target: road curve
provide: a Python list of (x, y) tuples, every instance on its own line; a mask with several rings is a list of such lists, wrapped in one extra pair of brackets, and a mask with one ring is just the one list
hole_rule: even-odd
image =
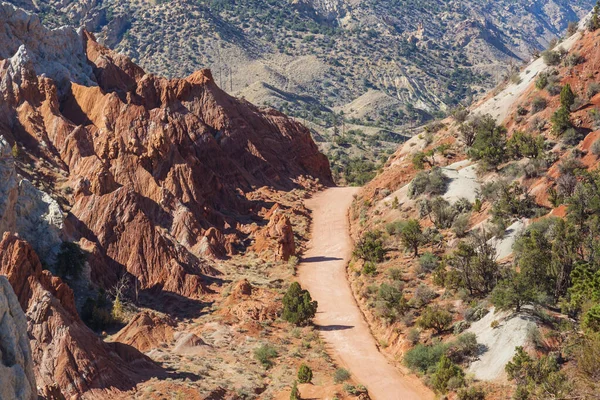
[(299, 267), (299, 281), (304, 288), (309, 290), (313, 298), (318, 301), (318, 312), (314, 321), (327, 345), (329, 351), (339, 365), (348, 369), (359, 383), (366, 386), (372, 399), (379, 400), (409, 400), (434, 399), (434, 394), (413, 376), (406, 376), (389, 363), (379, 351), (369, 329), (355, 301), (346, 277), (346, 267), (352, 250), (347, 213), (353, 199), (353, 194), (358, 193), (358, 188), (331, 188), (317, 194), (306, 202), (306, 206), (312, 211), (311, 241)]

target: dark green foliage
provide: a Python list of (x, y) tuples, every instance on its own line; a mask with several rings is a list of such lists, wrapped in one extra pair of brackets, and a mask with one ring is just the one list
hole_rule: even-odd
[(510, 362), (506, 365), (505, 369), (510, 380), (514, 380), (517, 385), (515, 398), (528, 399), (569, 398), (570, 384), (565, 375), (561, 372), (558, 364), (555, 358), (551, 356), (543, 356), (538, 359), (534, 359), (525, 352), (521, 346), (516, 348), (516, 354)]
[(570, 110), (564, 107), (560, 107), (553, 115), (551, 119), (552, 125), (552, 129), (553, 133), (557, 136), (561, 136), (565, 131), (572, 127), (572, 123), (570, 119)]
[(548, 74), (544, 72), (541, 72), (536, 79), (535, 85), (537, 89), (541, 90), (545, 88), (548, 84), (549, 83)]
[(375, 263), (382, 262), (384, 259), (386, 252), (383, 242), (381, 231), (370, 231), (365, 233), (361, 239), (357, 243), (353, 253), (355, 257)]
[(365, 261), (362, 271), (362, 273), (366, 275), (375, 275), (377, 272), (377, 267), (375, 263), (368, 261), (366, 263)]
[(600, 332), (600, 304), (596, 304), (589, 309), (584, 315), (582, 322), (584, 328), (596, 333)]
[(55, 266), (56, 274), (62, 278), (77, 280), (83, 270), (87, 256), (76, 243), (70, 242), (63, 242), (60, 246), (60, 250), (57, 256)]
[(398, 284), (392, 284), (382, 283), (377, 292), (376, 303), (376, 308), (378, 315), (390, 322), (393, 322), (397, 320), (409, 309), (409, 305)]
[(432, 306), (426, 308), (421, 315), (417, 322), (418, 325), (424, 329), (434, 329), (438, 335), (449, 329), (451, 325), (452, 321), (452, 314), (448, 311), (438, 306)]
[(495, 167), (505, 161), (506, 155), (506, 129), (502, 126), (496, 125), (495, 121), (492, 116), (487, 115), (482, 118), (480, 123), (476, 130), (476, 136), (471, 148), (469, 151), (469, 155), (472, 159), (479, 160), (492, 167)]
[(303, 383), (309, 383), (311, 382), (313, 377), (313, 373), (310, 367), (309, 368), (306, 364), (302, 364), (299, 369), (297, 375), (298, 382)]
[(411, 370), (422, 373), (426, 373), (438, 364), (438, 363), (447, 350), (448, 345), (438, 342), (431, 345), (418, 344), (413, 348), (405, 353), (404, 362)]
[(312, 321), (316, 313), (318, 304), (317, 301), (313, 301), (308, 291), (302, 289), (299, 283), (293, 281), (283, 298), (283, 307), (282, 318), (287, 321), (298, 326), (307, 325)]
[(568, 110), (569, 110), (574, 103), (575, 103), (575, 95), (572, 90), (570, 84), (566, 84), (562, 89), (560, 95), (560, 102), (562, 107)]
[(415, 219), (410, 219), (403, 225), (399, 233), (400, 239), (405, 248), (413, 252), (414, 257), (418, 257), (418, 252), (419, 246), (425, 242), (425, 238), (422, 231), (421, 226), (419, 221)]
[(290, 400), (299, 400), (301, 399), (299, 390), (297, 385), (297, 381), (294, 381), (292, 387), (290, 394)]
[(465, 385), (464, 377), (464, 373), (460, 367), (455, 364), (446, 356), (442, 356), (436, 367), (436, 369), (431, 378), (431, 383), (435, 391), (443, 394), (448, 392), (448, 390), (457, 389)]
[(256, 359), (261, 363), (264, 368), (269, 369), (273, 364), (273, 360), (279, 355), (275, 348), (268, 344), (264, 344), (254, 350), (254, 354)]
[(524, 157), (533, 158), (543, 157), (544, 153), (545, 141), (543, 136), (539, 135), (537, 137), (520, 131), (516, 131), (507, 142), (507, 152), (510, 157), (516, 159), (520, 159)]
[(477, 342), (476, 334), (472, 333), (464, 333), (459, 335), (455, 341), (451, 342), (448, 349), (446, 353), (448, 357), (452, 361), (456, 363), (462, 363), (462, 362), (474, 359), (478, 356), (479, 352), (479, 345)]
[(492, 292), (491, 297), (491, 301), (494, 306), (501, 310), (509, 309), (513, 309), (518, 312), (520, 311), (523, 305), (534, 302), (537, 298), (535, 288), (531, 286), (521, 273), (515, 273), (507, 279), (496, 286)]
[(470, 295), (484, 295), (490, 292), (494, 288), (501, 276), (501, 270), (496, 261), (496, 252), (494, 246), (490, 243), (491, 235), (484, 231), (480, 231), (473, 234), (468, 241), (461, 241), (452, 255), (449, 257), (447, 262), (450, 267), (450, 271), (444, 273), (443, 281), (445, 286), (452, 288), (463, 288), (469, 291)]
[(595, 31), (599, 29), (600, 29), (600, 15), (599, 17), (600, 11), (600, 2), (598, 2), (594, 8), (593, 11), (592, 16), (589, 22), (588, 27), (591, 32)]
[(510, 219), (516, 217), (531, 217), (534, 215), (537, 206), (534, 199), (526, 190), (523, 186), (516, 182), (509, 184), (501, 180), (496, 188), (495, 199), (492, 209), (492, 214), (495, 219)]
[(350, 379), (350, 375), (351, 376), (349, 371), (343, 368), (339, 368), (335, 371), (334, 376), (334, 382), (337, 383), (341, 383), (346, 381)]
[(460, 389), (457, 393), (457, 400), (485, 400), (485, 392), (482, 388), (475, 386), (470, 386), (472, 387), (464, 388)]
[(83, 304), (81, 311), (81, 318), (88, 327), (95, 331), (103, 331), (114, 323), (111, 313), (110, 304), (103, 291), (100, 291), (95, 299), (88, 297)]

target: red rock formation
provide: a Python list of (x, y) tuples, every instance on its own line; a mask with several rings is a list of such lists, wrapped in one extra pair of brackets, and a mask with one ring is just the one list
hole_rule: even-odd
[(176, 324), (170, 317), (161, 317), (154, 313), (144, 311), (139, 313), (123, 328), (112, 338), (113, 341), (123, 343), (132, 346), (140, 351), (144, 352), (157, 347), (163, 343), (167, 343), (173, 340)]
[(289, 219), (279, 207), (277, 204), (267, 213), (266, 217), (270, 218), (267, 226), (259, 230), (256, 234), (256, 241), (252, 249), (260, 254), (264, 254), (267, 258), (271, 258), (276, 261), (281, 260), (287, 261), (291, 256), (295, 254), (295, 245), (293, 229)]
[[(55, 277), (47, 270), (43, 270), (39, 259), (28, 243), (6, 232), (0, 244), (0, 274), (6, 275), (17, 296), (20, 303), (27, 316), (28, 328), (37, 384), (43, 394), (53, 398), (59, 398), (58, 392), (67, 397), (95, 389), (97, 397), (101, 398), (110, 391), (132, 389), (138, 374), (113, 353), (126, 353), (125, 349), (103, 343), (80, 319), (76, 311), (72, 290), (59, 278)], [(157, 372), (157, 368), (142, 356), (129, 353), (140, 369), (149, 372)]]
[[(327, 160), (318, 150), (306, 128), (274, 110), (261, 110), (220, 90), (208, 70), (199, 71), (184, 79), (166, 79), (147, 74), (127, 58), (100, 46), (89, 33), (81, 34), (82, 53), (73, 59), (86, 58), (92, 71), (83, 77), (87, 68), (70, 68), (79, 73), (77, 81), (53, 80), (51, 68), (45, 76), (37, 76), (25, 50), (14, 57), (0, 62), (0, 92), (7, 112), (0, 113), (0, 132), (11, 144), (18, 143), (26, 157), (40, 166), (33, 173), (51, 186), (48, 190), (71, 210), (65, 223), (70, 236), (89, 245), (92, 281), (104, 287), (112, 285), (125, 271), (135, 277), (139, 290), (156, 289), (198, 299), (206, 292), (202, 276), (215, 273), (202, 258), (223, 257), (234, 252), (234, 243), (243, 236), (239, 221), (253, 214), (258, 207), (247, 195), (258, 188), (268, 186), (278, 189), (293, 189), (308, 176), (327, 184), (332, 182)], [(295, 251), (290, 223), (284, 216), (270, 222), (269, 237), (277, 241), (276, 257), (284, 260)], [(14, 37), (28, 37), (17, 31), (21, 25), (8, 23)], [(35, 67), (43, 66), (38, 56)]]

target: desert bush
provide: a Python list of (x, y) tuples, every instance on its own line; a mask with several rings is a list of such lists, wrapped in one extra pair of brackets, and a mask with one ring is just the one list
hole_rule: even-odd
[(533, 114), (543, 111), (547, 106), (547, 102), (544, 98), (540, 97), (537, 97), (532, 100), (531, 107), (531, 109)]
[(409, 308), (408, 302), (402, 292), (401, 287), (397, 284), (390, 284), (384, 283), (378, 288), (376, 299), (376, 309), (379, 316), (390, 322), (393, 322), (399, 319)]
[(426, 373), (436, 366), (447, 349), (447, 345), (440, 342), (436, 342), (431, 345), (418, 344), (413, 348), (411, 350), (407, 351), (404, 357), (404, 362), (408, 368), (414, 371), (422, 373)]
[(282, 319), (298, 326), (301, 326), (310, 324), (316, 313), (318, 305), (317, 301), (313, 301), (309, 292), (302, 289), (299, 283), (293, 281), (283, 298), (283, 306)]
[(573, 67), (583, 63), (585, 62), (585, 57), (575, 52), (568, 55), (564, 58), (564, 62), (565, 66)]
[(429, 201), (428, 207), (430, 211), (430, 218), (434, 224), (437, 229), (446, 229), (451, 227), (458, 213), (454, 207), (446, 200), (442, 196), (438, 196)]
[(430, 252), (425, 252), (419, 259), (419, 264), (420, 272), (423, 273), (427, 273), (432, 271), (438, 267), (439, 263), (439, 258), (432, 253)]
[(438, 334), (442, 333), (450, 328), (452, 321), (452, 314), (448, 311), (438, 306), (430, 306), (425, 309), (419, 318), (417, 322), (418, 326), (424, 329), (433, 329)]
[(278, 353), (274, 347), (268, 344), (264, 344), (254, 350), (254, 354), (255, 358), (259, 361), (264, 368), (268, 369), (273, 365), (273, 361), (278, 355)]
[(81, 312), (81, 319), (85, 322), (87, 326), (96, 331), (102, 331), (114, 323), (110, 309), (110, 305), (103, 292), (100, 292), (95, 299), (88, 297), (83, 304)]
[(461, 197), (455, 202), (453, 206), (455, 210), (459, 213), (464, 213), (469, 212), (473, 208), (473, 204), (466, 198), (465, 197)]
[(409, 303), (413, 307), (419, 308), (429, 303), (438, 296), (431, 288), (424, 284), (420, 284), (415, 290), (414, 294)]
[(598, 139), (592, 144), (591, 149), (591, 151), (593, 155), (599, 156), (600, 154), (600, 139)]
[(386, 252), (383, 241), (381, 231), (370, 231), (365, 233), (356, 245), (353, 254), (355, 257), (360, 258), (366, 261), (370, 261), (374, 263), (383, 262)]
[(377, 272), (377, 267), (375, 263), (368, 261), (367, 260), (364, 264), (362, 271), (363, 274), (368, 275), (375, 275)]
[(476, 305), (465, 310), (464, 315), (465, 319), (470, 322), (474, 322), (478, 321), (482, 318), (490, 311), (481, 305)]
[(464, 373), (460, 367), (455, 364), (446, 356), (442, 356), (436, 367), (431, 379), (432, 388), (439, 393), (446, 393), (450, 390), (457, 389), (465, 385), (464, 377)]
[(334, 376), (334, 382), (337, 383), (341, 383), (346, 381), (350, 379), (350, 375), (351, 376), (349, 371), (343, 368), (339, 368), (335, 371)]
[(440, 195), (446, 191), (448, 179), (443, 173), (441, 169), (436, 167), (431, 169), (430, 171), (423, 171), (418, 173), (410, 184), (408, 190), (409, 198), (413, 199), (423, 194)]
[(463, 320), (456, 322), (453, 326), (453, 331), (454, 335), (459, 335), (470, 327), (470, 323), (469, 322), (465, 320)]
[(481, 388), (477, 386), (470, 386), (472, 387), (464, 388), (460, 389), (457, 393), (457, 400), (485, 400), (485, 391)]
[(411, 344), (415, 345), (419, 342), (420, 338), (420, 332), (419, 330), (415, 328), (411, 328), (408, 332), (407, 334), (407, 338)]
[(400, 281), (402, 278), (402, 272), (400, 269), (396, 268), (390, 268), (387, 272), (391, 280), (396, 281)]
[(537, 77), (535, 83), (536, 88), (540, 90), (545, 89), (549, 82), (548, 76), (548, 73), (544, 72), (541, 72)]
[(456, 340), (451, 343), (446, 353), (451, 360), (456, 363), (461, 363), (467, 360), (471, 360), (476, 358), (479, 353), (479, 345), (477, 342), (477, 338), (475, 334), (470, 332), (468, 333), (464, 333), (458, 336)]
[(299, 390), (297, 385), (297, 381), (294, 381), (292, 387), (290, 394), (290, 400), (299, 400), (301, 399)]
[(543, 59), (547, 66), (556, 66), (560, 64), (561, 60), (561, 54), (557, 51), (549, 50), (545, 50), (542, 54)]
[(582, 325), (584, 328), (593, 332), (600, 332), (600, 304), (596, 304), (589, 309), (584, 315), (582, 321)]
[(469, 228), (470, 214), (465, 213), (457, 216), (452, 225), (452, 229), (456, 236), (460, 238), (464, 237), (467, 233)]
[(458, 106), (451, 110), (450, 114), (455, 120), (457, 122), (461, 124), (465, 122), (468, 117), (470, 112), (467, 108), (460, 106)]
[(550, 83), (546, 88), (546, 89), (551, 96), (555, 96), (559, 94), (560, 94), (561, 90), (562, 90), (561, 86), (555, 83)]
[(600, 84), (595, 82), (593, 82), (589, 84), (587, 90), (587, 96), (590, 100), (592, 98), (599, 93), (600, 93)]
[(410, 219), (404, 224), (399, 233), (400, 239), (404, 247), (409, 251), (413, 252), (414, 257), (418, 257), (418, 252), (419, 246), (425, 243), (425, 238), (423, 234), (419, 220), (414, 219)]
[(297, 375), (298, 382), (303, 383), (309, 383), (311, 382), (313, 377), (313, 373), (310, 367), (309, 368), (306, 364), (302, 364), (299, 369)]

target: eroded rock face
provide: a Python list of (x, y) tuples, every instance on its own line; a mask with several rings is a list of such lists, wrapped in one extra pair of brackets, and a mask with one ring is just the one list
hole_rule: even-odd
[(36, 384), (33, 371), (33, 363), (30, 346), (27, 334), (27, 321), (19, 302), (11, 286), (5, 277), (0, 276), (0, 399), (29, 400), (37, 399)]
[[(199, 299), (207, 290), (202, 276), (215, 273), (205, 261), (207, 257), (224, 257), (234, 253), (245, 236), (240, 221), (248, 221), (262, 206), (247, 195), (265, 185), (279, 190), (301, 187), (307, 176), (327, 184), (332, 182), (327, 158), (319, 153), (306, 128), (274, 110), (261, 110), (218, 89), (209, 70), (199, 71), (184, 79), (166, 79), (147, 74), (130, 60), (99, 45), (91, 34), (69, 30), (47, 31), (35, 19), (5, 7), (0, 11), (0, 22), (10, 30), (12, 54), (0, 53), (0, 57), (11, 57), (0, 62), (0, 94), (5, 100), (0, 109), (0, 131), (10, 146), (16, 142), (23, 153), (17, 171), (33, 175), (49, 185), (48, 193), (70, 212), (63, 226), (68, 239), (87, 244), (92, 281), (100, 286), (109, 287), (124, 273), (133, 276), (140, 291), (156, 290)], [(293, 251), (293, 235), (288, 220), (273, 221), (272, 234), (276, 235), (277, 257), (285, 260)], [(68, 74), (39, 73), (49, 65), (81, 62), (79, 51), (84, 56), (85, 66), (66, 65)], [(81, 47), (70, 61), (56, 46), (72, 49), (72, 41)], [(40, 45), (31, 44), (32, 38), (48, 35)], [(31, 243), (38, 250), (38, 242), (32, 238)], [(59, 80), (68, 75), (69, 83)], [(0, 224), (11, 224), (10, 218)], [(35, 163), (35, 171), (28, 170)]]
[(57, 252), (61, 242), (64, 216), (59, 206), (50, 195), (38, 189), (26, 179), (21, 179), (18, 175), (15, 168), (15, 160), (13, 156), (11, 147), (4, 138), (0, 135), (0, 236), (5, 232), (18, 233), (21, 237), (30, 242), (39, 256), (51, 264)]
[(143, 352), (153, 349), (164, 343), (167, 343), (173, 340), (176, 324), (177, 323), (167, 316), (162, 316), (146, 311), (139, 313), (122, 329), (113, 338), (114, 341), (130, 345)]
[[(67, 397), (93, 390), (99, 391), (126, 390), (134, 388), (137, 373), (117, 355), (124, 350), (103, 343), (80, 319), (77, 313), (72, 290), (61, 280), (42, 268), (39, 259), (28, 243), (6, 232), (0, 244), (0, 274), (6, 276), (16, 295), (15, 299), (27, 316), (27, 321), (18, 322), (28, 331), (36, 380), (42, 395), (58, 392)], [(156, 371), (156, 367), (142, 356), (137, 355), (138, 368), (145, 373)], [(128, 357), (133, 358), (129, 352)]]
[(256, 241), (253, 248), (256, 252), (276, 261), (287, 261), (291, 256), (295, 254), (295, 245), (293, 229), (289, 219), (277, 204), (267, 214), (270, 218), (267, 226), (259, 230), (256, 234)]

